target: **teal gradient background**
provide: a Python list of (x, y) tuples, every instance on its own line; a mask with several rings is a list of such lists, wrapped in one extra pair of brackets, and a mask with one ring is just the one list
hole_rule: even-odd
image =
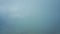
[(0, 0), (0, 34), (60, 34), (60, 13), (59, 15), (60, 11), (60, 4), (59, 0)]

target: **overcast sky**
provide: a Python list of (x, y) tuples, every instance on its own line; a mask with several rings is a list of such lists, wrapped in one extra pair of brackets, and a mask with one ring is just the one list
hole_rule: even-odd
[[(5, 32), (0, 34), (3, 34), (7, 32), (12, 32), (17, 33), (15, 32), (21, 33), (22, 32), (26, 34), (27, 34), (29, 31), (30, 33), (37, 32), (41, 32), (43, 34), (44, 34), (45, 31), (45, 34), (48, 34), (50, 31), (51, 34), (54, 34), (60, 32), (60, 28), (59, 30), (60, 26), (60, 22), (59, 24), (60, 19), (59, 10), (59, 2), (60, 4), (59, 0), (0, 0), (0, 14), (1, 18), (0, 23), (3, 24), (0, 28), (0, 32)], [(38, 33), (36, 33), (38, 34), (40, 33)], [(52, 33), (52, 32), (53, 32), (54, 33)], [(26, 33), (26, 32), (27, 32), (27, 33)]]

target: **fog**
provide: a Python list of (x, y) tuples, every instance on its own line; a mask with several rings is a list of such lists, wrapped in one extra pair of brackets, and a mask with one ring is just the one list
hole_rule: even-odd
[(60, 9), (60, 4), (59, 0), (0, 0), (0, 34), (60, 34), (60, 13), (59, 15), (60, 12), (59, 7)]

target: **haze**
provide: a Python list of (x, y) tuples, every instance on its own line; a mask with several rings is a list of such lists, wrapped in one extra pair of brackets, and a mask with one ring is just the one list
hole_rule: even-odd
[(60, 15), (59, 13), (60, 9), (59, 11), (60, 5), (60, 4), (59, 0), (0, 0), (0, 34), (60, 34)]

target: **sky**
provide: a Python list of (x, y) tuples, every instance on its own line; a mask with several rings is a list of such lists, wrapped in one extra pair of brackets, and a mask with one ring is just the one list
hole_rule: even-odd
[(60, 6), (59, 8), (60, 4), (59, 0), (0, 0), (0, 34), (18, 34), (16, 33), (21, 34), (59, 34), (60, 32), (60, 13), (59, 15), (60, 11), (59, 13), (60, 9), (59, 11)]

